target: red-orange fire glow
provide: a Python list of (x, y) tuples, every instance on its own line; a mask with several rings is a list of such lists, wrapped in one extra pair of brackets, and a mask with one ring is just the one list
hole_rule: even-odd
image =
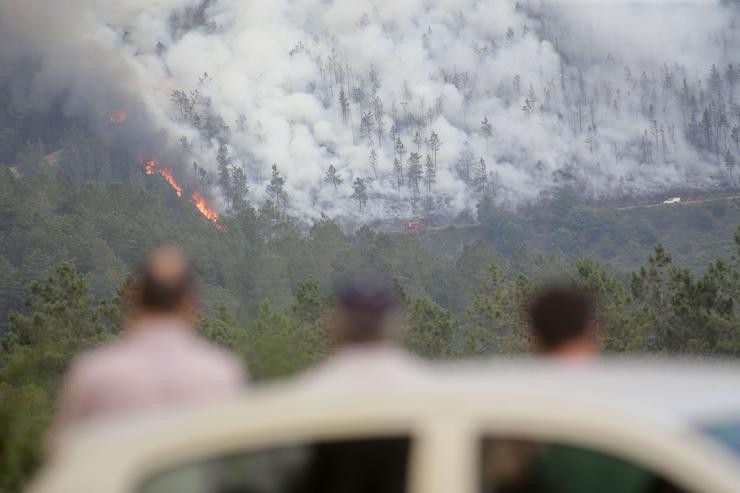
[(120, 110), (113, 113), (110, 118), (110, 122), (116, 124), (121, 124), (126, 122), (128, 118), (128, 113), (124, 110)]
[(145, 167), (145, 173), (148, 175), (152, 175), (156, 173), (156, 172), (155, 168), (159, 165), (158, 161), (154, 160), (150, 160), (146, 162)]
[(175, 191), (178, 197), (182, 197), (183, 190), (181, 185), (175, 179), (171, 170), (166, 168), (158, 169), (159, 163), (157, 160), (148, 160), (145, 165), (145, 173), (148, 175), (159, 174), (165, 178), (165, 179)]
[[(145, 174), (152, 175), (158, 174), (165, 178), (165, 179), (175, 191), (178, 197), (182, 197), (183, 192), (183, 188), (175, 179), (171, 170), (167, 168), (159, 168), (159, 161), (152, 159), (145, 162)], [(192, 202), (203, 216), (214, 224), (218, 229), (222, 229), (222, 225), (219, 221), (219, 214), (210, 206), (202, 195), (197, 192), (192, 192)]]
[(158, 172), (162, 175), (175, 191), (178, 197), (182, 197), (182, 188), (179, 184), (174, 178), (170, 169), (163, 169)]
[(192, 196), (192, 200), (194, 204), (203, 216), (218, 226), (219, 217), (218, 213), (208, 205), (205, 199), (197, 192), (193, 192)]

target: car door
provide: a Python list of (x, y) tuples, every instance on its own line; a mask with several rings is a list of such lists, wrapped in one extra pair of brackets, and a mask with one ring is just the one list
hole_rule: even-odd
[(189, 462), (174, 464), (141, 477), (134, 489), (134, 493), (386, 493), (405, 493), (409, 478), (409, 467), (412, 442), (410, 436), (394, 433), (386, 435), (343, 437), (342, 439), (317, 437), (306, 441), (249, 447), (223, 454), (209, 455)]
[(319, 400), (288, 397), (281, 393), (272, 398), (250, 399), (216, 408), (210, 407), (194, 412), (165, 414), (139, 422), (128, 422), (118, 430), (111, 422), (100, 426), (100, 430), (89, 430), (47, 467), (31, 491), (35, 493), (68, 493), (86, 491), (101, 493), (280, 493), (285, 492), (406, 493), (413, 481), (420, 432), (412, 412), (397, 412), (390, 401), (375, 400), (363, 403), (344, 398)]
[(601, 431), (587, 424), (581, 428), (575, 421), (566, 427), (548, 429), (547, 425), (539, 424), (528, 429), (525, 425), (505, 428), (498, 426), (482, 430), (474, 445), (477, 459), (476, 475), (477, 491), (483, 493), (574, 493), (598, 491), (604, 493), (654, 493), (725, 492), (740, 491), (736, 470), (728, 457), (697, 436), (687, 432), (669, 432), (640, 426), (639, 422), (624, 418), (634, 426), (631, 432), (620, 428), (626, 423), (602, 422)]

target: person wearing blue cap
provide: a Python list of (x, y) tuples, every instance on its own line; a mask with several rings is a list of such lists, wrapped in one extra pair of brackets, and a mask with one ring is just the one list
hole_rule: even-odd
[(376, 272), (363, 271), (353, 275), (335, 289), (336, 307), (327, 327), (333, 353), (328, 360), (305, 373), (301, 382), (313, 386), (380, 386), (420, 382), (425, 373), (422, 363), (403, 349), (400, 343), (403, 331), (393, 284), (387, 277)]
[[(422, 363), (401, 348), (402, 326), (393, 285), (385, 276), (372, 272), (359, 272), (337, 287), (334, 312), (327, 327), (333, 354), (323, 363), (309, 370), (297, 380), (297, 392), (304, 392), (314, 399), (335, 396), (350, 397), (339, 402), (352, 403), (351, 396), (358, 393), (398, 391), (423, 384), (426, 373)], [(288, 491), (296, 493), (340, 493), (350, 491), (358, 493), (400, 493), (406, 490), (408, 464), (411, 445), (409, 437), (401, 436), (360, 437), (314, 444), (306, 449), (308, 459), (301, 472), (293, 477), (294, 487)]]

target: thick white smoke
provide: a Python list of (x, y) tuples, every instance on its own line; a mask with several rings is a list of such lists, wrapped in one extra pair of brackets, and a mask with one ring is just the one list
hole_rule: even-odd
[[(66, 94), (69, 112), (95, 111), (104, 116), (125, 102), (142, 112), (152, 131), (163, 131), (170, 148), (182, 149), (183, 173), (193, 161), (217, 177), (219, 140), (225, 141), (231, 167), (245, 169), (250, 189), (247, 198), (258, 204), (265, 200), (273, 162), (285, 178), (289, 212), (306, 219), (318, 218), (322, 212), (360, 222), (412, 217), (417, 214), (453, 215), (473, 208), (485, 190), (510, 204), (533, 200), (558, 184), (575, 183), (594, 196), (634, 195), (687, 186), (712, 187), (727, 183), (727, 175), (714, 163), (709, 163), (684, 139), (677, 98), (657, 95), (662, 104), (656, 111), (665, 144), (654, 135), (656, 157), (647, 165), (641, 157), (644, 131), (652, 128), (638, 84), (642, 72), (660, 89), (664, 67), (680, 85), (683, 76), (699, 92), (713, 63), (726, 68), (738, 48), (734, 10), (714, 2), (577, 2), (461, 0), (292, 1), (288, 0), (74, 0), (57, 7), (44, 0), (11, 0), (0, 7), (0, 68), (27, 62), (22, 96), (49, 99)], [(207, 131), (177, 110), (172, 100), (172, 90), (199, 91), (200, 119), (220, 115), (230, 131)], [(422, 162), (435, 153), (428, 141), (433, 131), (440, 138), (433, 184), (421, 179), (417, 201), (407, 174), (410, 153), (419, 149)], [(393, 124), (408, 152), (402, 160), (404, 185), (397, 190), (398, 178), (394, 173)], [(363, 210), (352, 196), (355, 179), (366, 180), (368, 200)], [(337, 167), (342, 183), (326, 183), (328, 165)], [(363, 135), (362, 114), (370, 115), (372, 135)], [(343, 90), (350, 104), (343, 115), (339, 90)], [(481, 157), (486, 162), (486, 186), (478, 169)], [(583, 99), (575, 102), (573, 86), (581, 84)], [(485, 115), (491, 124), (490, 136), (480, 126)], [(370, 168), (370, 152), (376, 150), (377, 170)], [(413, 135), (418, 131), (424, 142), (415, 145)], [(464, 177), (467, 159), (471, 177)], [(672, 121), (678, 126), (668, 138)]]

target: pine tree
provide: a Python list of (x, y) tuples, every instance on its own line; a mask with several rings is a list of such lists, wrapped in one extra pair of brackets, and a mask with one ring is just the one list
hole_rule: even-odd
[(375, 129), (378, 141), (378, 147), (382, 146), (382, 142), (384, 135), (384, 114), (383, 103), (381, 99), (376, 96), (373, 100), (373, 114), (375, 121)]
[(476, 191), (479, 193), (483, 193), (486, 191), (488, 183), (488, 175), (487, 166), (485, 160), (481, 157), (478, 163), (476, 170), (475, 181)]
[(341, 87), (339, 95), (339, 100), (340, 110), (343, 122), (347, 124), (349, 117), (350, 111), (350, 107), (348, 98), (347, 98), (343, 87)]
[(734, 99), (734, 86), (737, 79), (737, 72), (733, 64), (734, 63), (729, 63), (726, 71), (727, 87), (730, 101)]
[(334, 187), (336, 193), (338, 187), (343, 181), (338, 172), (337, 168), (332, 164), (330, 164), (327, 170), (324, 181), (327, 183), (331, 183)]
[(708, 87), (714, 98), (718, 100), (721, 98), (722, 84), (722, 79), (719, 71), (714, 63), (710, 70), (710, 74), (708, 82)]
[(366, 112), (361, 115), (360, 128), (360, 137), (367, 139), (371, 143), (374, 134), (375, 122), (371, 112)]
[(510, 26), (509, 26), (505, 34), (507, 41), (512, 41), (515, 35), (513, 28)]
[(228, 152), (228, 148), (225, 142), (220, 140), (216, 160), (218, 165), (219, 177), (219, 185), (223, 193), (226, 197), (230, 197), (232, 195), (231, 190), (231, 179), (229, 175), (229, 168), (230, 158)]
[(480, 132), (486, 140), (486, 144), (488, 143), (488, 139), (492, 136), (492, 127), (487, 117), (488, 116), (483, 115), (485, 116), (481, 122)]
[(369, 163), (372, 170), (374, 174), (374, 176), (376, 180), (378, 179), (377, 168), (377, 154), (376, 152), (373, 148), (370, 153), (369, 159)]
[(591, 155), (593, 155), (594, 151), (594, 146), (595, 138), (593, 133), (593, 129), (591, 125), (590, 124), (587, 130), (587, 134), (584, 140), (585, 143), (588, 148)]
[(661, 124), (660, 131), (659, 129), (660, 136), (661, 148), (663, 156), (663, 162), (667, 164), (668, 160), (669, 149), (665, 135), (665, 131), (663, 126)]
[(731, 176), (733, 175), (733, 172), (736, 165), (736, 159), (734, 155), (730, 152), (729, 147), (726, 151), (724, 159), (725, 165), (727, 168)]
[(402, 162), (407, 151), (405, 146), (401, 140), (400, 141), (400, 137), (397, 137), (394, 146), (394, 153), (397, 158)]
[(413, 205), (416, 205), (420, 192), (420, 182), (423, 174), (420, 155), (413, 151), (410, 155), (408, 162), (407, 175), (412, 193), (412, 201)]
[(713, 127), (712, 120), (709, 108), (705, 108), (703, 114), (701, 122), (701, 127), (703, 131), (704, 135), (704, 148), (711, 152), (713, 145), (712, 131)]
[(474, 156), (470, 144), (467, 140), (463, 146), (463, 148), (459, 156), (457, 164), (457, 169), (458, 175), (462, 178), (464, 182), (470, 184), (472, 176), (471, 169), (474, 163)]
[(236, 120), (236, 127), (239, 132), (244, 136), (247, 132), (247, 120), (245, 115), (243, 114), (239, 114)]
[(394, 145), (394, 158), (396, 157), (395, 154), (395, 143), (399, 136), (401, 129), (400, 130), (400, 125), (397, 119), (393, 119), (392, 122), (390, 129), (390, 135), (392, 142)]
[(737, 126), (739, 125), (734, 125), (731, 131), (730, 136), (732, 140), (735, 144), (737, 153), (740, 154), (740, 127)]
[(648, 107), (647, 112), (647, 117), (650, 122), (654, 121), (656, 118), (656, 110), (654, 104), (651, 102)]
[(282, 177), (279, 172), (276, 164), (272, 164), (272, 174), (270, 182), (267, 186), (266, 190), (268, 195), (278, 209), (284, 213), (287, 206), (287, 195), (285, 188), (286, 178)]
[(528, 115), (534, 112), (534, 102), (528, 97), (527, 97), (523, 106), (522, 107), (522, 111), (526, 114)]
[(241, 166), (235, 166), (231, 168), (232, 188), (232, 205), (233, 209), (238, 211), (246, 205), (246, 196), (249, 190), (246, 173)]
[(403, 172), (403, 167), (401, 162), (399, 158), (394, 158), (393, 168), (396, 179), (396, 187), (399, 192), (404, 183)]
[(374, 64), (371, 64), (369, 74), (369, 80), (373, 93), (377, 92), (381, 86), (380, 79), (378, 72)]
[(433, 161), (431, 157), (427, 154), (424, 167), (425, 169), (425, 181), (428, 195), (431, 195), (433, 186), (436, 181), (436, 166)]
[(351, 197), (358, 202), (360, 213), (366, 205), (368, 199), (366, 190), (367, 188), (364, 180), (358, 177), (355, 180), (352, 186), (353, 188), (353, 193)]
[(441, 148), (441, 142), (439, 137), (436, 132), (432, 131), (429, 140), (429, 147), (432, 153), (434, 165), (436, 170), (437, 162), (437, 157), (438, 153)]
[(512, 80), (512, 83), (517, 94), (517, 96), (519, 96), (521, 92), (521, 78), (519, 74), (515, 74)]
[(420, 148), (423, 141), (419, 131), (416, 131), (413, 136), (412, 139), (413, 145), (414, 143), (417, 147), (417, 153), (420, 152)]

